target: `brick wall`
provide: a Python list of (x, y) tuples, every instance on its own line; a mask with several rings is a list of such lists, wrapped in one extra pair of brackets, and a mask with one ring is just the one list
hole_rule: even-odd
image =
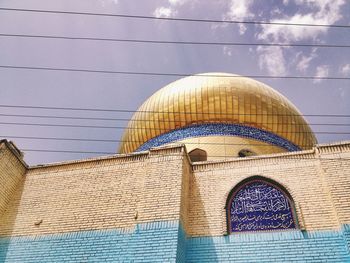
[[(179, 220), (186, 221), (187, 200), (180, 196), (188, 194), (189, 164), (183, 147), (155, 149), (149, 152), (122, 156), (116, 156), (33, 167), (27, 172), (26, 177), (15, 190), (8, 204), (8, 208), (0, 218), (0, 262), (98, 262), (102, 261), (121, 262), (184, 262), (186, 239)], [(184, 172), (187, 176), (187, 181), (181, 180)]]
[[(300, 152), (248, 158), (224, 162), (200, 163), (193, 165), (193, 175), (190, 182), (189, 214), (187, 232), (190, 237), (187, 241), (186, 248), (186, 262), (229, 262), (233, 260), (239, 262), (350, 262), (349, 246), (350, 242), (349, 226), (350, 220), (350, 143), (322, 146), (312, 150)], [(273, 180), (287, 189), (294, 201), (299, 224), (301, 230), (268, 232), (234, 233), (228, 236), (224, 236), (227, 232), (225, 204), (230, 191), (244, 179), (259, 176)]]
[(0, 218), (8, 206), (8, 204), (16, 190), (19, 192), (21, 191), (19, 187), (20, 183), (23, 179), (23, 177), (26, 171), (26, 167), (21, 158), (14, 145), (4, 140), (0, 141)]
[(133, 156), (104, 158), (64, 164), (32, 168), (28, 172), (21, 188), (15, 192), (9, 204), (9, 208), (2, 216), (0, 222), (0, 236), (8, 236), (48, 234), (95, 229), (120, 228), (128, 227), (132, 228), (138, 223), (167, 220), (180, 220), (180, 212), (183, 156), (182, 148), (172, 148), (174, 149), (152, 151), (148, 154), (140, 154)]
[[(313, 230), (339, 229), (341, 225), (350, 223), (350, 199), (349, 195), (350, 183), (350, 160), (339, 159), (339, 154), (334, 152), (336, 147), (328, 154), (327, 160), (319, 158), (318, 152), (314, 150), (292, 153), (280, 154), (273, 156), (245, 158), (232, 161), (196, 164), (192, 167), (194, 171), (190, 183), (190, 189), (189, 226), (187, 231), (190, 236), (215, 236), (227, 234), (225, 205), (228, 195), (233, 188), (242, 181), (252, 176), (261, 176), (273, 180), (286, 188), (294, 200), (300, 229)], [(342, 155), (347, 154), (343, 148)]]
[(348, 224), (350, 221), (350, 144), (343, 143), (345, 144), (326, 145), (318, 148), (318, 152), (320, 156), (321, 162), (321, 171), (326, 179), (329, 187), (331, 197), (335, 208), (337, 212), (338, 218), (340, 224)]
[[(182, 147), (165, 147), (142, 153), (115, 156), (33, 167), (28, 170), (24, 180), (19, 180), (16, 187), (11, 188), (6, 208), (0, 218), (0, 262), (134, 262), (224, 262), (234, 258), (238, 262), (277, 262), (293, 260), (297, 262), (350, 262), (349, 251), (350, 233), (349, 189), (350, 149), (348, 143), (341, 146), (323, 146), (310, 151), (254, 157), (222, 162), (207, 162), (191, 165)], [(301, 230), (234, 234), (227, 236), (225, 204), (231, 189), (243, 180), (254, 176), (261, 176), (275, 181), (285, 187), (293, 198)], [(13, 163), (4, 158), (0, 162), (0, 167)]]

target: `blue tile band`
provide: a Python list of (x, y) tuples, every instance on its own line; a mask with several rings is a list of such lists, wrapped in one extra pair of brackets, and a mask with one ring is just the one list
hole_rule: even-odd
[(345, 239), (347, 232), (337, 231), (322, 231), (304, 232), (297, 230), (289, 231), (270, 231), (265, 233), (261, 232), (257, 233), (232, 234), (228, 236), (212, 237), (200, 237), (188, 239), (186, 251), (186, 262), (190, 263), (199, 262), (203, 263), (216, 262), (233, 262), (237, 263), (254, 262), (288, 262), (309, 263), (324, 262), (341, 263), (350, 262), (349, 248)]
[(141, 224), (136, 225), (134, 228), (118, 229), (97, 230), (73, 232), (47, 235), (20, 237), (0, 238), (0, 262), (13, 263), (13, 262), (24, 263), (51, 263), (82, 262), (86, 263), (94, 262), (98, 263), (105, 262), (157, 262), (161, 263), (166, 262), (182, 262), (177, 260), (179, 231), (180, 226), (179, 221), (160, 221)]
[(210, 123), (208, 124), (201, 124), (193, 125), (173, 130), (167, 133), (158, 136), (151, 139), (139, 147), (136, 151), (142, 151), (150, 149), (151, 147), (155, 147), (192, 137), (217, 136), (236, 136), (248, 138), (257, 140), (280, 147), (289, 151), (297, 151), (301, 150), (301, 148), (289, 141), (275, 134), (258, 128), (236, 124)]
[(97, 230), (75, 232), (36, 236), (29, 236), (0, 238), (0, 262), (42, 263), (51, 262), (63, 263), (70, 262), (170, 262), (178, 263), (191, 262), (211, 263), (216, 262), (234, 262), (238, 263), (253, 262), (297, 262), (301, 263), (308, 262), (314, 263), (319, 262), (350, 262), (349, 246), (350, 232), (350, 225), (344, 225), (340, 231), (321, 231), (303, 232), (299, 230), (242, 233), (225, 236), (187, 237), (179, 221), (162, 221), (139, 224), (130, 229), (119, 229)]

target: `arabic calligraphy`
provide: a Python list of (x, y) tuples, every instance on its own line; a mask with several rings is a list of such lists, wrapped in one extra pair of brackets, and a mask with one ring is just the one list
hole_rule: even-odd
[(292, 211), (292, 207), (288, 198), (284, 194), (283, 192), (269, 184), (261, 181), (256, 181), (246, 185), (236, 193), (229, 206), (231, 232), (268, 230), (295, 228), (295, 224)]

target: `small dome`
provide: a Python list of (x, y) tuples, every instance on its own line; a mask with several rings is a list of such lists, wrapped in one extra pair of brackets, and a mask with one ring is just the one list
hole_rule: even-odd
[(311, 129), (295, 106), (282, 95), (268, 86), (253, 79), (225, 73), (205, 73), (183, 78), (171, 83), (158, 91), (145, 101), (133, 116), (124, 132), (120, 146), (119, 153), (126, 153), (143, 150), (173, 142), (182, 142), (186, 144), (193, 144), (193, 148), (202, 148), (207, 151), (208, 147), (219, 147), (219, 140), (227, 148), (218, 151), (232, 156), (233, 152), (226, 149), (233, 149), (238, 153), (242, 149), (247, 149), (258, 154), (309, 149), (316, 143), (316, 139)]

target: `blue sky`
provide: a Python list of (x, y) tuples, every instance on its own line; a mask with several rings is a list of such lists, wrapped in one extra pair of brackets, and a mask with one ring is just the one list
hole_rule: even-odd
[[(245, 75), (320, 76), (350, 77), (350, 53), (348, 48), (278, 47), (246, 46), (164, 45), (91, 41), (0, 37), (0, 65), (95, 69), (102, 70), (174, 73), (227, 72)], [(55, 14), (43, 14), (24, 12), (0, 11), (0, 33), (15, 34), (33, 34), (178, 41), (276, 43), (330, 44), (350, 45), (350, 28), (304, 27), (289, 26), (183, 22)], [(340, 0), (295, 0), (273, 1), (234, 0), (230, 1), (168, 0), (157, 1), (103, 0), (48, 1), (30, 0), (1, 0), (0, 7), (122, 14), (168, 17), (228, 20), (262, 21), (296, 23), (350, 25), (350, 1)], [(136, 110), (153, 92), (178, 78), (166, 76), (144, 76), (109, 74), (0, 69), (0, 105), (19, 105)], [(306, 115), (323, 114), (335, 114), (350, 115), (350, 80), (311, 80), (266, 79), (260, 80), (282, 93)], [(29, 136), (118, 140), (127, 121), (45, 119), (22, 117), (0, 116), (0, 122), (43, 123), (91, 125), (113, 127), (107, 129), (93, 128), (41, 127), (37, 126), (0, 124), (0, 136)], [(116, 152), (118, 142), (56, 141), (49, 140), (13, 139), (20, 149), (32, 149)], [(131, 113), (4, 108), (0, 107), (0, 114), (16, 114), (91, 117), (130, 119)], [(25, 160), (30, 164), (35, 164), (97, 156), (95, 154), (74, 154), (25, 151)], [(350, 118), (306, 117), (310, 124), (350, 124)], [(320, 143), (331, 142), (350, 139), (348, 134), (316, 134)], [(314, 125), (313, 131), (340, 132), (349, 132), (349, 127)]]

